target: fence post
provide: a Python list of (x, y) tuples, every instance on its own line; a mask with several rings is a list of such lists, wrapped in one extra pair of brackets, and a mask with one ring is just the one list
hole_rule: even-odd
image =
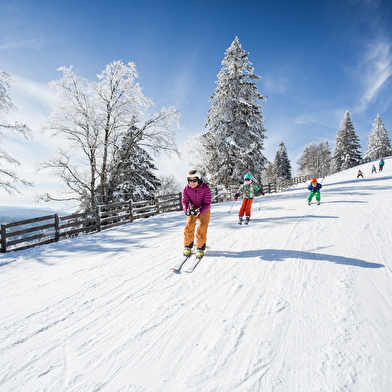
[(100, 232), (101, 230), (101, 206), (99, 205), (97, 205), (96, 210), (96, 220), (97, 228), (97, 232)]
[(129, 220), (130, 218), (130, 222), (133, 222), (134, 218), (133, 217), (133, 203), (131, 198), (129, 201), (129, 206), (130, 216)]
[(6, 253), (6, 225), (2, 224), (1, 227), (1, 251), (2, 253)]
[(160, 214), (159, 203), (159, 195), (155, 195), (154, 198), (154, 202), (156, 206), (157, 215), (158, 214)]
[(54, 215), (55, 225), (55, 242), (58, 242), (60, 237), (59, 228), (59, 218), (58, 214), (56, 214)]
[(179, 192), (178, 196), (179, 194), (179, 211), (183, 210), (182, 209), (182, 192)]

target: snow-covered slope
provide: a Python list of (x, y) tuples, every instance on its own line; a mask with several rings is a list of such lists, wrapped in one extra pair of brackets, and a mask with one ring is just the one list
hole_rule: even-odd
[(230, 214), (231, 202), (213, 205), (208, 244), (211, 250), (192, 274), (174, 274), (168, 268), (178, 260), (182, 250), (182, 233), (186, 217), (180, 213), (165, 214), (103, 232), (32, 249), (0, 256), (1, 315), (0, 320), (0, 391), (201, 391), (392, 391), (392, 160), (388, 159), (383, 173), (370, 174), (371, 163), (361, 166), (365, 179), (356, 179), (356, 167), (323, 180), (322, 205), (306, 205), (307, 190), (304, 183), (284, 192), (254, 199), (252, 219), (248, 227), (237, 225), (238, 200)]

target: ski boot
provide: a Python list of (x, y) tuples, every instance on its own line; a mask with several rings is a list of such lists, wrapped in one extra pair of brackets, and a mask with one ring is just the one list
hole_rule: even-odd
[(184, 247), (183, 254), (183, 256), (188, 257), (186, 256), (190, 256), (193, 246), (193, 242), (189, 245)]
[(320, 205), (320, 200), (318, 200), (317, 203), (317, 205)]
[(204, 250), (200, 248), (197, 248), (196, 255), (195, 253), (196, 258), (200, 258), (204, 256)]
[(248, 225), (250, 219), (251, 218), (247, 216), (245, 220), (245, 225)]
[(238, 224), (241, 225), (243, 221), (242, 217), (239, 217), (239, 219)]
[(311, 203), (308, 199), (307, 201), (308, 205), (311, 205)]

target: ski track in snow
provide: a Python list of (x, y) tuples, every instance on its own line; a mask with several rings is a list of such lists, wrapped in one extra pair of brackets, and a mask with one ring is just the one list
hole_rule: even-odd
[(213, 204), (208, 239), (209, 250), (193, 273), (172, 273), (169, 268), (181, 258), (183, 229), (186, 217), (180, 213), (165, 214), (99, 233), (0, 256), (0, 282), (2, 290), (0, 329), (0, 391), (7, 391), (163, 391), (167, 392), (244, 391), (392, 391), (392, 246), (391, 203), (392, 177), (388, 171), (392, 159), (386, 159), (385, 172), (370, 176), (371, 162), (361, 166), (365, 179), (355, 180), (356, 167), (323, 180), (322, 204), (308, 206), (306, 184), (300, 184), (284, 192), (255, 199), (249, 226), (237, 224), (239, 201), (228, 214), (231, 203)]

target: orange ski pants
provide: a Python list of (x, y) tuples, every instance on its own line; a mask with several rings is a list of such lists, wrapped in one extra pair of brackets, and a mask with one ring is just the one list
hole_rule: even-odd
[(209, 208), (203, 215), (197, 217), (193, 215), (188, 216), (186, 224), (184, 231), (184, 245), (187, 246), (191, 244), (194, 240), (195, 235), (196, 221), (199, 220), (199, 222), (196, 233), (196, 247), (200, 248), (206, 243), (207, 235), (207, 231), (210, 219), (211, 211)]
[(248, 217), (252, 216), (251, 215), (251, 208), (253, 200), (254, 199), (248, 199), (244, 198), (242, 204), (241, 208), (239, 212), (239, 217), (243, 217), (245, 212), (245, 215)]

